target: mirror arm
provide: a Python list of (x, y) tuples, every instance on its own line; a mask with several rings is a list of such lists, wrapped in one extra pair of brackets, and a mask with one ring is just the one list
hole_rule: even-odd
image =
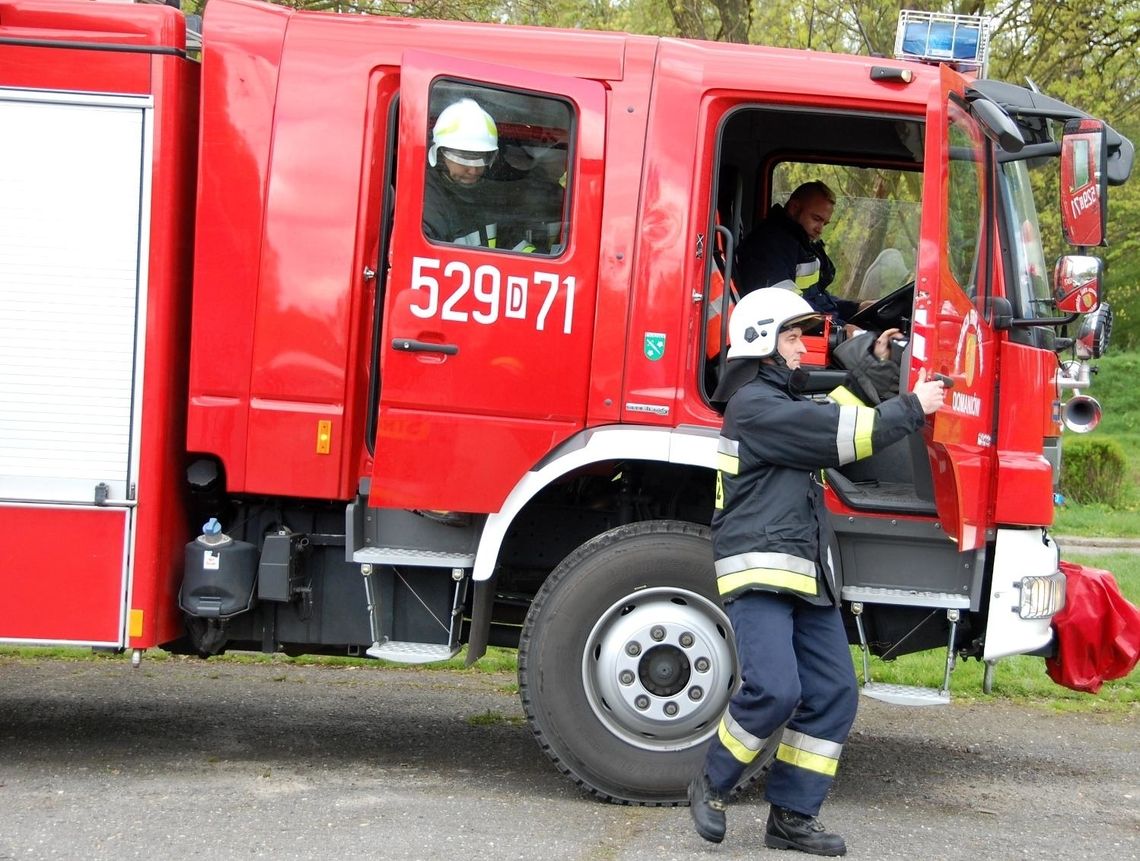
[(1011, 327), (1022, 328), (1026, 328), (1068, 325), (1076, 321), (1081, 315), (1080, 313), (1074, 313), (1063, 317), (1045, 318), (1017, 318), (1010, 321)]
[(998, 151), (998, 162), (1003, 163), (1013, 162), (1030, 159), (1059, 156), (1061, 149), (1060, 141), (1035, 144), (1027, 144), (1019, 152), (1010, 152), (1003, 150)]

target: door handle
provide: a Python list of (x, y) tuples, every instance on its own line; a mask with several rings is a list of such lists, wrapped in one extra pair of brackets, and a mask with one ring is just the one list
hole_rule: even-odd
[(448, 355), (455, 355), (460, 351), (457, 344), (443, 344), (427, 342), (414, 339), (402, 338), (393, 338), (391, 346), (394, 350), (406, 352), (433, 352)]

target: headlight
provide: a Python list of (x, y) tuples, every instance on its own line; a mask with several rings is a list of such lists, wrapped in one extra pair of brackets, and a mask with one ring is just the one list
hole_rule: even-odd
[(1020, 597), (1018, 612), (1021, 619), (1034, 619), (1049, 618), (1061, 610), (1065, 604), (1065, 577), (1061, 572), (1046, 576), (1034, 576), (1022, 578), (1015, 586), (1019, 589)]

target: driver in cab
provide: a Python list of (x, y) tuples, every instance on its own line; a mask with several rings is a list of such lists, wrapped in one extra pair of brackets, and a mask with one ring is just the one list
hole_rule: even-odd
[(422, 225), (424, 233), (429, 239), (456, 244), (494, 248), (498, 246), (498, 213), (502, 207), (483, 175), (498, 155), (498, 132), (494, 119), (472, 99), (464, 98), (449, 105), (440, 114), (433, 128), (431, 146), (429, 150)]
[(826, 252), (821, 235), (834, 213), (836, 198), (834, 193), (823, 181), (805, 182), (797, 187), (784, 205), (774, 204), (767, 217), (744, 240), (738, 254), (739, 287), (742, 296), (760, 288), (771, 287), (786, 281), (794, 282), (796, 289), (814, 310), (831, 317), (835, 323), (844, 323), (859, 310), (859, 303), (833, 296), (826, 289), (835, 279), (836, 269)]
[(891, 354), (891, 342), (903, 336), (900, 329), (890, 328), (880, 333), (867, 332), (847, 322), (863, 307), (859, 302), (834, 296), (826, 289), (835, 279), (836, 269), (826, 252), (821, 235), (834, 214), (836, 195), (824, 182), (816, 180), (801, 184), (791, 194), (785, 205), (774, 205), (768, 215), (742, 243), (738, 256), (740, 292), (742, 296), (761, 288), (780, 287), (795, 290), (816, 311), (831, 318), (834, 323), (845, 327), (847, 339), (834, 350), (837, 363), (851, 371), (868, 402), (877, 403), (898, 393), (899, 363)]

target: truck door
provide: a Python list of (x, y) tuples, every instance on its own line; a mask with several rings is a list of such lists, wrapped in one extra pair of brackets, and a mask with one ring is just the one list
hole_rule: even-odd
[(944, 405), (936, 414), (926, 440), (932, 468), (935, 501), (945, 531), (958, 542), (960, 552), (982, 545), (992, 506), (993, 425), (996, 375), (993, 332), (985, 316), (993, 258), (989, 145), (964, 100), (965, 81), (956, 73), (942, 66), (940, 85), (933, 87), (927, 115), (922, 226), (912, 327), (910, 379), (912, 385), (920, 368), (950, 377), (954, 382)]
[[(584, 426), (598, 265), (605, 107), (605, 88), (594, 82), (409, 51), (402, 61), (397, 189), (380, 356), (381, 392), (370, 502), (379, 506), (483, 512), (496, 511), (515, 482), (546, 453)], [(445, 108), (469, 98), (493, 120), (498, 150), (475, 183), (462, 184), (450, 174), (446, 149), (432, 151), (432, 128)], [(458, 137), (447, 138), (462, 159)], [(472, 109), (448, 113), (470, 118)], [(465, 149), (482, 146), (473, 138)]]

